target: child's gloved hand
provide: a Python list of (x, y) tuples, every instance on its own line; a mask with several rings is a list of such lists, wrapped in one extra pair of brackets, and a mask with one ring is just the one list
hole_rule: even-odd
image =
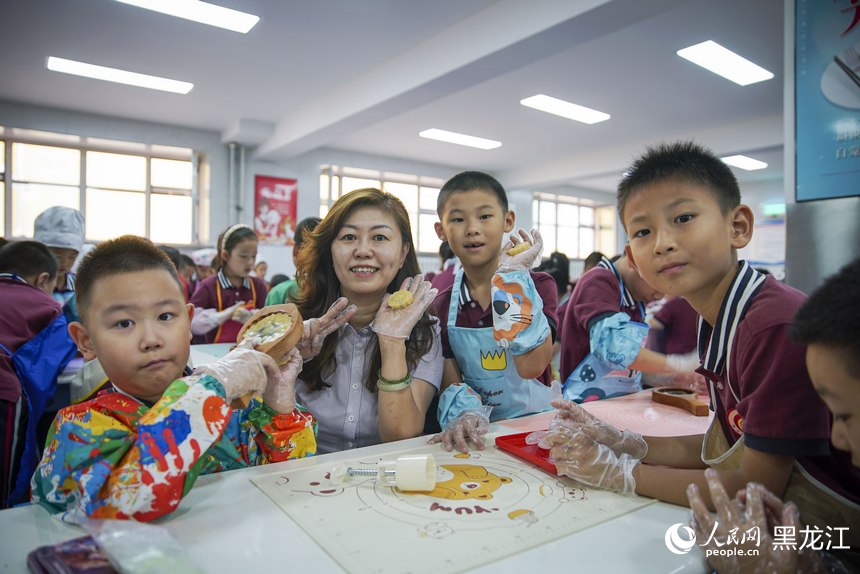
[(236, 306), (230, 318), (233, 320), (243, 324), (253, 315), (253, 311), (247, 308), (244, 304), (239, 304), (241, 305)]
[(555, 418), (551, 423), (550, 428), (553, 428), (553, 423), (563, 426), (568, 426), (575, 431), (579, 430), (595, 441), (608, 447), (617, 455), (626, 454), (635, 459), (641, 459), (645, 457), (648, 451), (648, 446), (641, 434), (626, 430), (622, 431), (611, 425), (602, 421), (574, 402), (562, 399), (554, 399), (551, 403), (558, 411)]
[(404, 308), (395, 310), (387, 305), (390, 294), (386, 294), (370, 327), (379, 335), (399, 339), (408, 339), (412, 329), (435, 298), (438, 290), (431, 287), (430, 282), (423, 280), (423, 276), (419, 274), (414, 277), (405, 278), (401, 286), (401, 290), (408, 289), (412, 294), (413, 302)]
[[(504, 246), (500, 258), (498, 272), (519, 271), (528, 271), (540, 259), (543, 243), (540, 233), (537, 229), (533, 229), (530, 234), (520, 227), (517, 233), (510, 236), (508, 241)], [(522, 252), (511, 255), (507, 252), (512, 249), (515, 249), (524, 242), (528, 242), (532, 245)]]
[(456, 445), (457, 450), (463, 453), (469, 453), (468, 442), (472, 443), (477, 450), (484, 450), (485, 446), (482, 437), (489, 431), (489, 413), (492, 407), (483, 406), (479, 409), (465, 411), (447, 424), (441, 433), (435, 435), (429, 439), (428, 444), (442, 443), (446, 451), (451, 452)]
[(666, 364), (669, 369), (675, 372), (684, 373), (694, 372), (702, 364), (696, 351), (685, 354), (670, 354), (666, 356)]
[(295, 383), (303, 363), (301, 355), (297, 348), (290, 349), (288, 362), (282, 366), (276, 378), (269, 381), (262, 396), (264, 403), (277, 412), (283, 414), (288, 414), (294, 411), (296, 402), (295, 395)]
[(616, 455), (609, 447), (597, 442), (587, 435), (574, 429), (567, 425), (556, 424), (551, 426), (549, 431), (538, 445), (549, 450), (551, 459), (555, 465), (559, 475), (566, 475), (586, 485), (627, 495), (635, 495), (635, 481), (633, 477), (633, 471), (639, 461), (627, 454)]
[[(812, 572), (829, 572), (819, 554), (813, 551), (799, 552), (787, 548), (775, 547), (773, 534), (775, 526), (790, 527), (792, 532), (799, 532), (802, 528), (797, 507), (791, 502), (785, 504), (760, 484), (750, 482), (744, 491), (740, 491), (734, 500), (729, 499), (716, 471), (709, 469), (704, 472), (717, 516), (717, 521), (707, 508), (697, 485), (688, 485), (687, 492), (692, 517), (691, 524), (698, 540), (707, 541), (702, 551), (713, 550), (724, 547), (731, 532), (735, 531), (737, 540), (732, 547), (747, 550), (757, 549), (755, 553), (747, 551), (730, 556), (720, 552), (713, 552), (708, 561), (712, 568), (720, 572), (735, 572), (749, 574)], [(742, 534), (756, 528), (761, 538), (751, 536), (742, 543)]]
[(341, 297), (333, 303), (322, 317), (304, 320), (302, 337), (296, 346), (300, 353), (303, 361), (308, 361), (314, 358), (320, 351), (326, 337), (347, 323), (357, 310), (356, 305), (350, 305), (346, 297)]
[(215, 322), (220, 325), (234, 317), (234, 315), (237, 311), (237, 310), (245, 305), (245, 301), (240, 301), (229, 307), (221, 311), (214, 313), (213, 317)]
[(193, 371), (197, 374), (207, 374), (218, 380), (224, 388), (228, 403), (234, 399), (250, 393), (258, 393), (266, 389), (268, 380), (277, 380), (280, 372), (276, 362), (266, 354), (254, 350), (253, 346), (258, 341), (257, 337), (244, 340), (224, 357), (213, 363), (199, 366)]

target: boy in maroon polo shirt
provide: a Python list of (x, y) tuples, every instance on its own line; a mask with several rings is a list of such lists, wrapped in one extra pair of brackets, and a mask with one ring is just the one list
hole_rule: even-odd
[(545, 441), (561, 473), (602, 488), (654, 497), (681, 505), (687, 505), (686, 488), (692, 482), (704, 495), (707, 490), (703, 468), (714, 467), (731, 495), (752, 481), (798, 502), (803, 521), (821, 526), (841, 526), (823, 515), (835, 505), (835, 493), (795, 469), (796, 460), (811, 474), (829, 466), (807, 464), (807, 456), (822, 461), (829, 455), (830, 417), (826, 407), (813, 389), (804, 364), (805, 347), (787, 336), (793, 316), (805, 299), (804, 294), (759, 273), (737, 257), (737, 251), (750, 243), (754, 219), (750, 208), (740, 203), (740, 191), (731, 169), (709, 151), (689, 142), (654, 147), (634, 163), (618, 188), (618, 210), (631, 242), (626, 249), (628, 261), (650, 285), (672, 296), (683, 295), (704, 319), (699, 334), (700, 372), (708, 379), (714, 420), (705, 436), (675, 437), (646, 437), (618, 430), (589, 416), (576, 405), (558, 401), (561, 411)]
[[(442, 347), (445, 360), (438, 414), (443, 433), (430, 440), (443, 443), (448, 451), (454, 446), (465, 453), (468, 439), (479, 449), (484, 448), (480, 434), (486, 433), (488, 419), (497, 420), (549, 409), (552, 343), (558, 321), (556, 284), (549, 274), (529, 271), (532, 264), (539, 259), (542, 245), (539, 233), (533, 232), (532, 238), (522, 229), (502, 248), (503, 236), (514, 229), (515, 215), (508, 207), (506, 191), (494, 177), (480, 172), (463, 172), (448, 180), (440, 191), (437, 208), (440, 221), (434, 225), (439, 239), (446, 241), (461, 263), (452, 286), (439, 293), (433, 305), (440, 318)], [(507, 251), (528, 241), (532, 246), (513, 256)]]

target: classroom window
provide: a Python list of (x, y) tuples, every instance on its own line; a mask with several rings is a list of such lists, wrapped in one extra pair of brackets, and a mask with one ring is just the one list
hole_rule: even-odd
[(443, 180), (436, 178), (391, 172), (333, 166), (323, 166), (320, 177), (320, 217), (325, 217), (333, 203), (341, 196), (354, 190), (368, 187), (381, 189), (394, 195), (402, 201), (410, 219), (413, 241), (417, 254), (437, 254), (441, 243), (436, 235), (434, 225), (438, 218), (436, 212), (436, 203)]
[[(615, 253), (615, 234), (614, 207), (596, 207), (591, 200), (555, 194), (536, 193), (533, 202), (533, 217), (536, 227), (540, 230), (544, 243), (544, 253), (548, 254), (557, 251), (563, 253), (572, 259), (583, 259), (596, 249), (610, 255)], [(612, 218), (606, 218), (606, 213), (612, 214)]]
[[(81, 210), (85, 219), (85, 241), (99, 241), (125, 234), (147, 237), (156, 243), (188, 245), (200, 242), (195, 229), (195, 213), (197, 156), (191, 149), (124, 142), (23, 130), (4, 130), (0, 128), (0, 183), (0, 223), (6, 237), (19, 238), (32, 237), (35, 218), (48, 207), (59, 205)], [(6, 213), (12, 215), (7, 226)], [(199, 197), (201, 204), (208, 198)]]

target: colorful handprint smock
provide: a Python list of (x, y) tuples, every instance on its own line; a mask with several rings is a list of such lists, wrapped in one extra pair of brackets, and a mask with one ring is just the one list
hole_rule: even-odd
[(288, 414), (279, 414), (255, 397), (244, 410), (231, 410), (220, 382), (208, 375), (189, 375), (173, 382), (155, 404), (150, 406), (112, 387), (88, 401), (62, 409), (55, 418), (41, 462), (32, 479), (32, 501), (41, 504), (63, 521), (78, 522), (85, 517), (130, 519), (148, 521), (172, 512), (200, 475), (315, 455), (317, 423), (311, 414), (299, 408)]

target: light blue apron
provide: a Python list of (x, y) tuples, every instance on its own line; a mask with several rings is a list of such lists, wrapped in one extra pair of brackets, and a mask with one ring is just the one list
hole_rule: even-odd
[(517, 372), (512, 355), (506, 349), (499, 347), (493, 335), (493, 327), (469, 328), (456, 326), (456, 320), (460, 305), (460, 291), (464, 273), (461, 268), (455, 275), (448, 312), (447, 331), (450, 345), (462, 373), (463, 381), (480, 394), (483, 404), (492, 406), (491, 421), (516, 417), (531, 413), (546, 411), (552, 408), (549, 403), (551, 399), (550, 388), (534, 379), (524, 380)]
[[(641, 372), (629, 369), (618, 368), (606, 362), (591, 351), (573, 371), (563, 385), (563, 398), (579, 403), (629, 394), (642, 390), (641, 377)], [(610, 263), (608, 267), (613, 271), (620, 288), (620, 308), (625, 308), (625, 287), (622, 279), (615, 266)], [(642, 346), (647, 338), (648, 325), (639, 322), (631, 321), (629, 325), (642, 330)], [(639, 301), (640, 315), (644, 318), (644, 306)]]

